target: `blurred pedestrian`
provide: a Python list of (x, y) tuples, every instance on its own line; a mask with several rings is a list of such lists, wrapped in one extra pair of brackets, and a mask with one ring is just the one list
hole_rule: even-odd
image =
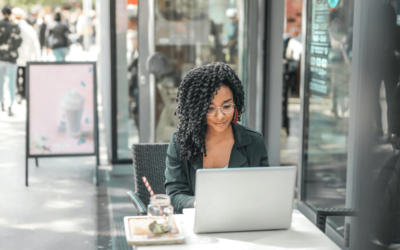
[(21, 33), (22, 41), (21, 45), (18, 50), (19, 56), (17, 60), (18, 70), (18, 76), (17, 81), (18, 93), (22, 99), (18, 102), (25, 98), (25, 75), (26, 63), (29, 61), (40, 61), (41, 56), (41, 52), (40, 43), (37, 34), (32, 26), (25, 20), (27, 14), (22, 9), (14, 7), (12, 11), (15, 19), (15, 23), (19, 26)]
[(400, 29), (397, 23), (397, 13), (394, 7), (391, 3), (391, 1), (385, 1), (377, 6), (376, 11), (382, 16), (376, 24), (376, 30), (380, 33), (376, 36), (380, 37), (378, 47), (380, 57), (375, 59), (380, 61), (379, 76), (376, 80), (374, 100), (372, 100), (375, 104), (375, 121), (377, 130), (375, 134), (379, 137), (384, 135), (382, 120), (382, 109), (380, 101), (380, 91), (382, 80), (384, 84), (387, 110), (387, 122), (388, 126), (387, 139), (389, 143), (392, 132), (392, 124), (393, 114), (392, 110), (394, 99), (393, 95), (396, 89), (400, 75), (399, 72), (400, 65), (396, 55), (400, 49)]
[(76, 22), (76, 32), (78, 35), (78, 40), (77, 40), (80, 45), (84, 48), (84, 30), (86, 23), (86, 19), (82, 9), (79, 8), (77, 11), (77, 15), (78, 15)]
[(26, 19), (27, 22), (32, 25), (37, 35), (38, 36), (39, 36), (40, 30), (40, 26), (42, 22), (41, 13), (42, 7), (39, 3), (39, 5), (36, 5), (30, 8), (28, 15), (28, 16)]
[[(79, 34), (78, 41), (81, 45), (84, 51), (85, 50), (89, 50), (90, 48), (91, 42), (91, 38), (93, 34), (93, 18), (88, 15), (81, 9), (78, 10), (79, 14), (76, 25), (76, 29), (78, 36)], [(91, 12), (90, 15), (94, 15), (94, 12)]]
[(237, 63), (238, 58), (238, 38), (239, 24), (238, 20), (237, 13), (238, 12), (236, 8), (230, 8), (226, 10), (226, 16), (229, 20), (229, 22), (225, 23), (225, 37), (224, 42), (228, 52), (225, 59), (227, 63)]
[(48, 36), (47, 27), (46, 21), (44, 17), (45, 16), (41, 16), (37, 21), (37, 25), (38, 24), (40, 28), (39, 29), (39, 40), (42, 51), (46, 46), (47, 48), (47, 34)]
[(8, 76), (9, 89), (10, 99), (10, 103), (8, 109), (8, 115), (11, 116), (13, 115), (11, 108), (13, 103), (15, 91), (16, 84), (17, 70), (17, 66), (16, 61), (18, 57), (18, 49), (22, 42), (22, 40), (19, 27), (10, 20), (12, 12), (12, 5), (6, 4), (2, 10), (2, 15), (4, 19), (0, 21), (0, 97), (1, 107), (2, 111), (5, 111), (4, 105), (4, 101), (3, 88), (6, 76)]
[(67, 36), (71, 33), (68, 27), (62, 21), (61, 14), (56, 12), (55, 17), (56, 24), (54, 28), (50, 30), (49, 41), (49, 45), (50, 47), (53, 51), (54, 56), (56, 57), (56, 61), (65, 61), (65, 58), (69, 51), (69, 47), (71, 43), (69, 37)]

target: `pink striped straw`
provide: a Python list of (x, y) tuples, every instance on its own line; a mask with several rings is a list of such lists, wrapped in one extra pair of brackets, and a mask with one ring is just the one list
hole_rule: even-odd
[(152, 197), (154, 197), (154, 193), (146, 178), (147, 177), (142, 177), (142, 179), (151, 196)]
[[(155, 199), (155, 196), (153, 191), (149, 183), (146, 178), (146, 177), (143, 176), (142, 179), (151, 196), (152, 197)], [(164, 216), (164, 214), (161, 208), (162, 207), (159, 207), (161, 214), (161, 216)]]

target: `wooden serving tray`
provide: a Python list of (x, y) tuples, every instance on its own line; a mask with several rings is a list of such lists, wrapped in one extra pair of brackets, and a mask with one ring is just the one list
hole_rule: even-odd
[(172, 230), (168, 233), (160, 236), (156, 236), (152, 234), (148, 227), (150, 223), (154, 221), (147, 216), (124, 216), (124, 222), (126, 238), (128, 244), (137, 246), (150, 245), (178, 244), (184, 243), (184, 235), (181, 226), (174, 221), (174, 225)]

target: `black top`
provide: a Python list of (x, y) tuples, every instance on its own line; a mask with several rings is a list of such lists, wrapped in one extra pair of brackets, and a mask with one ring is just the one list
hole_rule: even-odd
[(69, 46), (69, 43), (68, 34), (71, 33), (69, 29), (66, 25), (61, 22), (58, 22), (56, 26), (50, 31), (50, 36), (52, 40), (50, 43), (52, 49), (67, 47)]
[[(182, 213), (182, 209), (187, 208), (193, 208), (195, 197), (196, 170), (203, 168), (203, 160), (191, 161), (180, 158), (180, 147), (178, 143), (174, 146), (175, 134), (174, 132), (167, 151), (166, 168), (165, 173), (166, 181), (165, 183), (166, 193), (170, 196), (172, 205), (177, 213)], [(269, 166), (266, 148), (263, 136), (258, 132), (250, 128), (237, 124), (232, 124), (233, 133), (235, 142), (232, 148), (228, 168), (232, 168)]]
[(12, 63), (16, 63), (16, 61), (18, 57), (18, 49), (22, 43), (22, 39), (20, 33), (20, 31), (19, 26), (8, 20), (10, 19), (4, 18), (6, 19), (1, 20), (0, 23), (0, 61), (4, 61)]
[(48, 24), (44, 23), (40, 26), (39, 37), (39, 39), (41, 47), (42, 49), (45, 46), (47, 46), (46, 33), (47, 25)]

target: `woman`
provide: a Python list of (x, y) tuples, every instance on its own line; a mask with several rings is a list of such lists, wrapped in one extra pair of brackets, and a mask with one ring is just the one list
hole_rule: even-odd
[(49, 45), (53, 51), (53, 53), (56, 59), (56, 61), (65, 61), (65, 59), (69, 51), (70, 41), (68, 35), (71, 33), (68, 27), (62, 21), (61, 14), (56, 12), (55, 17), (56, 24), (55, 27), (50, 31), (49, 40)]
[(241, 82), (233, 70), (227, 65), (223, 63), (213, 63), (190, 70), (184, 79), (177, 93), (178, 106), (174, 114), (178, 116), (179, 123), (177, 130), (173, 135), (168, 148), (167, 154), (165, 175), (166, 177), (165, 188), (177, 213), (182, 213), (182, 209), (195, 207), (195, 191), (196, 171), (203, 168), (210, 169), (268, 166), (268, 158), (263, 138), (260, 133), (237, 123), (245, 109), (244, 104), (244, 92)]

